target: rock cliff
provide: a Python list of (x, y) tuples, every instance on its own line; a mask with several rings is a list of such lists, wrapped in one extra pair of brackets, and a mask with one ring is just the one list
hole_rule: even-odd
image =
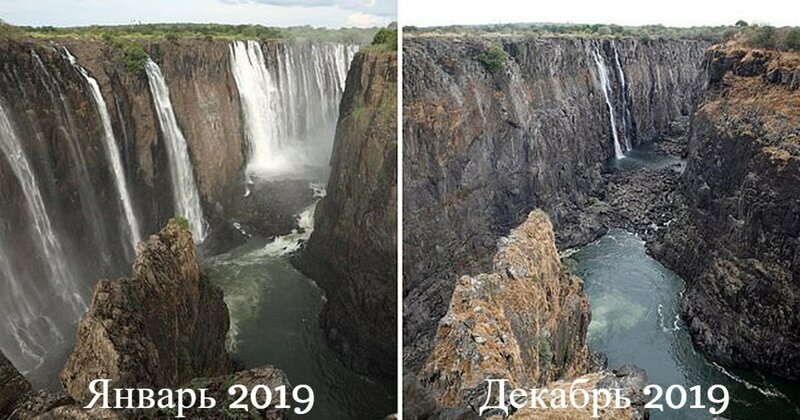
[[(636, 39), (608, 40), (569, 38), (546, 39), (409, 36), (404, 41), (404, 245), (404, 364), (417, 372), (430, 354), (436, 324), (446, 311), (459, 276), (490, 271), (495, 242), (521, 223), (532, 208), (541, 207), (551, 216), (559, 246), (569, 247), (592, 240), (604, 232), (603, 225), (582, 210), (605, 198), (603, 172), (607, 160), (614, 155), (612, 130), (596, 57), (605, 62), (620, 139), (633, 145), (653, 139), (670, 130), (671, 122), (692, 113), (698, 89), (702, 84), (704, 42)], [(491, 44), (500, 45), (509, 57), (497, 70), (489, 71), (478, 58)]]
[(563, 376), (572, 377), (589, 370), (589, 356), (586, 335), (590, 319), (589, 303), (583, 289), (583, 282), (562, 267), (555, 244), (552, 226), (546, 214), (538, 210), (531, 213), (526, 221), (499, 241), (499, 248), (493, 259), (491, 273), (462, 277), (456, 286), (446, 315), (440, 321), (431, 355), (419, 375), (420, 382), (432, 390), (439, 403), (448, 406), (465, 405), (478, 408), (486, 399), (486, 378), (506, 378), (514, 388), (543, 385)]
[(754, 367), (788, 378), (800, 378), (800, 267), (800, 135), (797, 128), (800, 124), (800, 54), (744, 49), (733, 44), (711, 47), (706, 55), (710, 88), (702, 105), (693, 117), (687, 168), (679, 187), (684, 200), (677, 210), (678, 215), (662, 238), (650, 246), (653, 253), (686, 280), (687, 288), (681, 305), (695, 343), (711, 358), (724, 364)]
[[(413, 392), (405, 398), (415, 404), (410, 410), (410, 418), (424, 418), (418, 407), (419, 395), (428, 392), (432, 400), (427, 410), (447, 418), (447, 413), (465, 416), (477, 414), (491, 391), (494, 396), (489, 405), (496, 405), (496, 391), (488, 388), (487, 378), (508, 380), (506, 393), (516, 388), (567, 389), (575, 378), (581, 378), (586, 389), (611, 388), (623, 389), (633, 403), (632, 408), (621, 410), (606, 410), (602, 418), (617, 419), (644, 418), (642, 389), (647, 382), (646, 374), (640, 369), (628, 366), (613, 372), (604, 371), (587, 373), (595, 368), (587, 346), (587, 329), (591, 318), (588, 299), (583, 289), (583, 282), (562, 266), (557, 252), (552, 224), (544, 212), (536, 210), (506, 237), (500, 239), (490, 273), (462, 277), (455, 288), (447, 314), (440, 320), (431, 355), (417, 377), (422, 391)], [(512, 408), (510, 417), (525, 419), (579, 419), (588, 418), (587, 409), (552, 410), (527, 408), (516, 411)], [(496, 409), (484, 416), (499, 414)]]
[(191, 233), (180, 226), (180, 222), (174, 219), (162, 231), (139, 244), (131, 278), (112, 280), (101, 280), (96, 284), (91, 306), (78, 325), (77, 342), (60, 376), (66, 390), (76, 401), (87, 402), (90, 398), (89, 383), (96, 378), (111, 379), (110, 387), (175, 387), (197, 376), (217, 376), (228, 372), (230, 364), (224, 345), (229, 325), (228, 312), (219, 289), (202, 278), (195, 254), (195, 248)]
[[(278, 180), (262, 186), (247, 183), (244, 171), (251, 144), (246, 144), (244, 105), (231, 69), (230, 42), (207, 40), (178, 40), (172, 41), (77, 39), (62, 37), (55, 39), (0, 39), (0, 111), (3, 115), (0, 160), (0, 296), (0, 312), (10, 320), (9, 333), (0, 334), (0, 347), (37, 387), (46, 385), (32, 376), (53, 377), (50, 363), (39, 363), (72, 346), (74, 324), (91, 295), (94, 279), (124, 276), (135, 255), (134, 239), (159, 230), (178, 211), (174, 197), (169, 146), (162, 131), (146, 74), (131, 56), (131, 50), (157, 62), (164, 77), (177, 125), (186, 139), (190, 167), (199, 193), (200, 206), (210, 232), (200, 251), (206, 255), (227, 251), (255, 234), (266, 238), (289, 233), (297, 226), (296, 215), (315, 199), (308, 180), (320, 181), (316, 172), (303, 179)], [(331, 140), (343, 83), (350, 55), (337, 53), (354, 48), (325, 42), (282, 40), (253, 44), (264, 52), (265, 67), (277, 75), (276, 83), (295, 99), (300, 97), (326, 111), (323, 125), (309, 112), (283, 113), (321, 129), (305, 135)], [(72, 59), (96, 81), (105, 106), (98, 106), (91, 87)], [(122, 171), (114, 171), (108, 139), (114, 137)], [(281, 78), (298, 69), (306, 69), (306, 77), (289, 83)], [(43, 247), (57, 249), (57, 257), (45, 257)], [(18, 147), (7, 145), (8, 131), (13, 133)], [(310, 95), (312, 82), (326, 93)], [(113, 136), (108, 136), (102, 116), (106, 116)], [(138, 223), (138, 235), (130, 235), (130, 225)], [(30, 168), (20, 169), (22, 159), (30, 163)], [(49, 268), (58, 265), (59, 280)], [(78, 301), (69, 307), (58, 299)], [(313, 147), (327, 153), (328, 140), (322, 147)], [(127, 188), (127, 203), (120, 191)], [(29, 373), (37, 365), (42, 372)]]
[(331, 174), (327, 187), (327, 195), (316, 205), (314, 230), (303, 254), (301, 268), (313, 277), (325, 291), (328, 299), (321, 316), (321, 323), (329, 339), (353, 368), (362, 372), (392, 377), (396, 374), (397, 328), (397, 256), (397, 212), (397, 52), (369, 50), (357, 54), (351, 66), (342, 100), (331, 162)]

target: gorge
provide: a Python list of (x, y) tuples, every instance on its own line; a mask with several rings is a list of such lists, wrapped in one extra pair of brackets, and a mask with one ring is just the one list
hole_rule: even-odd
[[(0, 39), (0, 132), (3, 158), (0, 162), (0, 215), (0, 294), (4, 302), (0, 311), (12, 328), (0, 335), (0, 350), (35, 389), (56, 392), (61, 388), (57, 375), (75, 344), (76, 324), (100, 291), (98, 278), (114, 279), (129, 272), (130, 263), (141, 258), (141, 245), (174, 216), (191, 231), (203, 282), (222, 288), (227, 306), (224, 320), (217, 304), (208, 315), (220, 322), (222, 342), (197, 344), (188, 351), (202, 354), (226, 342), (235, 364), (221, 368), (178, 362), (180, 375), (149, 383), (176, 387), (193, 378), (226, 374), (284, 361), (292, 384), (319, 379), (320, 405), (334, 418), (391, 414), (396, 398), (390, 387), (358, 373), (379, 374), (374, 366), (356, 373), (322, 334), (324, 293), (300, 271), (302, 263), (290, 258), (301, 251), (313, 231), (314, 204), (325, 195), (325, 185), (336, 173), (329, 168), (339, 116), (345, 90), (355, 97), (366, 84), (384, 101), (394, 101), (396, 89), (370, 82), (386, 78), (395, 59), (391, 52), (356, 53), (362, 46), (341, 42), (305, 40), (229, 41), (190, 39), (114, 43), (98, 39), (60, 38), (52, 40)], [(255, 323), (238, 308), (236, 290), (225, 288), (238, 273), (218, 268), (240, 266), (248, 248), (257, 256), (248, 278), (255, 288), (288, 282), (271, 313), (302, 314), (303, 325), (286, 324), (265, 341), (248, 343), (236, 335), (251, 337), (264, 332), (264, 318)], [(74, 399), (85, 383), (74, 380), (106, 369), (81, 371), (93, 357), (75, 360), (74, 353), (60, 377)], [(380, 395), (372, 405), (360, 405), (337, 394), (335, 382), (344, 380)], [(381, 195), (352, 191), (362, 187), (350, 179), (336, 184), (339, 195), (358, 194), (374, 198), (364, 204), (380, 208), (394, 205), (388, 190)], [(392, 166), (382, 167), (385, 154), (341, 157), (342, 166), (375, 164), (383, 178), (392, 179)], [(371, 139), (369, 144), (395, 144), (394, 137), (377, 139), (367, 126), (339, 128), (340, 143), (351, 137)], [(293, 345), (304, 345), (308, 339), (316, 343), (302, 359), (286, 362)], [(257, 361), (237, 352), (237, 348), (261, 348)], [(254, 312), (275, 303), (258, 295)], [(291, 366), (332, 366), (327, 370), (298, 371)], [(300, 333), (301, 343), (277, 338), (286, 333)], [(367, 72), (375, 62), (385, 63), (384, 72)], [(166, 350), (157, 332), (152, 338), (160, 352)], [(332, 244), (320, 241), (315, 248), (328, 252)], [(367, 97), (358, 106), (372, 107), (373, 97)], [(151, 256), (158, 264), (175, 256)], [(159, 369), (142, 365), (146, 377)], [(317, 260), (311, 253), (302, 259), (310, 264)], [(351, 240), (369, 240), (357, 231)], [(353, 59), (366, 64), (350, 69)], [(336, 317), (341, 308), (326, 311)], [(228, 310), (233, 328), (228, 333)], [(327, 215), (335, 224), (339, 215)], [(158, 359), (173, 357), (164, 352)]]
[[(734, 395), (732, 417), (769, 418), (797, 410), (797, 385), (769, 375), (774, 372), (789, 379), (778, 357), (759, 363), (757, 354), (770, 354), (764, 347), (742, 350), (744, 343), (724, 348), (732, 358), (717, 347), (730, 341), (743, 317), (733, 311), (715, 314), (725, 295), (725, 274), (710, 283), (695, 281), (705, 256), (718, 252), (707, 248), (695, 251), (694, 242), (718, 241), (694, 225), (692, 205), (684, 215), (684, 194), (692, 196), (700, 184), (692, 178), (697, 172), (735, 163), (702, 157), (710, 149), (698, 145), (718, 140), (714, 133), (702, 134), (703, 111), (722, 90), (757, 82), (732, 81), (724, 72), (737, 68), (792, 99), (761, 105), (763, 114), (777, 113), (786, 131), (764, 134), (774, 144), (792, 144), (789, 126), (797, 109), (791, 53), (773, 53), (757, 67), (743, 57), (763, 57), (762, 53), (741, 48), (741, 65), (718, 58), (735, 45), (715, 46), (701, 40), (514, 36), (510, 35), (451, 36), (432, 33), (407, 34), (404, 40), (404, 358), (406, 394), (420, 398), (404, 402), (408, 408), (424, 407), (442, 417), (477, 410), (472, 370), (506, 378), (525, 387), (547, 384), (556, 379), (545, 370), (528, 368), (526, 376), (497, 370), (497, 365), (469, 360), (491, 360), (495, 345), (503, 355), (520, 353), (524, 364), (539, 345), (539, 361), (548, 360), (568, 378), (602, 369), (580, 346), (562, 356), (565, 335), (587, 336), (590, 349), (607, 352), (611, 367), (640, 362), (652, 383), (681, 380), (725, 383)], [(563, 262), (583, 278), (577, 298), (589, 299), (593, 314), (580, 321), (550, 300), (545, 305), (550, 310), (536, 320), (558, 324), (530, 340), (517, 325), (530, 313), (540, 311), (543, 302), (514, 303), (505, 298), (492, 298), (480, 305), (481, 312), (505, 312), (518, 345), (509, 342), (501, 324), (482, 320), (478, 314), (462, 320), (452, 312), (467, 301), (462, 290), (468, 280), (477, 290), (469, 299), (480, 296), (484, 275), (521, 277), (497, 264), (512, 237), (530, 221), (529, 212), (540, 207), (550, 218)], [(790, 308), (797, 289), (795, 271), (791, 267), (781, 275), (761, 277), (770, 298), (764, 301), (743, 293), (732, 301), (764, 308), (768, 319), (780, 319), (780, 336), (773, 340), (775, 351), (797, 354), (790, 333), (798, 312)], [(656, 360), (624, 357), (621, 348), (648, 355), (660, 350), (635, 346), (652, 339), (666, 340), (670, 352)], [(646, 297), (671, 296), (635, 312), (613, 312), (630, 298), (638, 304), (648, 301), (634, 294), (641, 288)], [(612, 229), (624, 229), (644, 240), (654, 256), (684, 278), (688, 290), (682, 295), (683, 281), (644, 252), (644, 244), (623, 242), (627, 234)], [(473, 329), (472, 339), (464, 335), (450, 353), (443, 351), (459, 321)], [(649, 413), (655, 418), (707, 418), (707, 411)], [(784, 146), (772, 155), (787, 163), (781, 176), (792, 176), (793, 151)], [(506, 56), (496, 68), (482, 54), (498, 45)], [(719, 125), (731, 130), (732, 118), (730, 108), (718, 113)], [(719, 212), (705, 212), (705, 226), (720, 225)], [(537, 275), (523, 293), (533, 293), (547, 275)], [(628, 339), (616, 348), (597, 334)], [(770, 330), (754, 325), (750, 343)], [(758, 261), (771, 261), (772, 252), (748, 254)], [(753, 222), (750, 235), (761, 235), (762, 222)], [(666, 360), (675, 360), (678, 373), (668, 373)], [(591, 248), (610, 254), (590, 260)], [(713, 191), (729, 191), (722, 177)], [(530, 254), (539, 255), (550, 246), (546, 241)], [(519, 412), (520, 418), (539, 418), (535, 412)], [(626, 247), (621, 255), (609, 244), (619, 243)], [(622, 413), (620, 418), (635, 418), (642, 413)], [(457, 366), (460, 380), (447, 375)], [(584, 365), (562, 362), (577, 357)], [(469, 359), (474, 350), (487, 356)], [(621, 256), (636, 258), (630, 265)], [(788, 203), (798, 197), (788, 192)], [(442, 354), (456, 354), (443, 361)]]

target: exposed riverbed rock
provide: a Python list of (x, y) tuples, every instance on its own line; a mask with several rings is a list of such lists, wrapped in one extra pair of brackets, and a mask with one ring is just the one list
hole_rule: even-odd
[(705, 101), (693, 118), (687, 168), (681, 183), (683, 201), (677, 218), (660, 240), (650, 246), (652, 253), (686, 280), (687, 286), (681, 309), (694, 341), (712, 359), (727, 365), (754, 367), (788, 378), (800, 379), (800, 240), (800, 93), (796, 82), (800, 73), (800, 54), (745, 49), (729, 44), (710, 48), (707, 54), (710, 88)]
[(229, 325), (228, 311), (222, 298), (221, 290), (202, 278), (195, 254), (195, 248), (191, 233), (174, 218), (162, 231), (139, 244), (132, 277), (113, 280), (101, 280), (96, 285), (91, 306), (78, 325), (77, 342), (60, 376), (66, 390), (76, 401), (87, 402), (90, 397), (89, 383), (96, 378), (111, 379), (110, 387), (175, 387), (197, 376), (214, 376), (226, 373), (231, 366), (224, 345)]
[(321, 315), (322, 326), (334, 347), (338, 349), (347, 363), (360, 372), (392, 377), (396, 376), (397, 322), (396, 300), (397, 280), (396, 244), (397, 240), (396, 212), (397, 202), (397, 94), (397, 53), (367, 50), (356, 55), (348, 74), (331, 161), (331, 174), (327, 187), (327, 196), (318, 202), (315, 213), (315, 227), (298, 267), (310, 274), (326, 292), (328, 299)]
[[(589, 242), (606, 232), (602, 215), (582, 210), (605, 200), (605, 167), (614, 152), (611, 126), (594, 56), (596, 51), (607, 65), (617, 107), (617, 127), (627, 127), (625, 133), (633, 145), (652, 140), (671, 130), (672, 122), (691, 114), (698, 90), (706, 80), (700, 78), (705, 42), (658, 40), (654, 41), (565, 38), (532, 40), (519, 37), (472, 38), (468, 37), (413, 35), (404, 39), (404, 329), (404, 365), (416, 373), (424, 364), (432, 348), (437, 322), (444, 315), (459, 276), (489, 272), (496, 241), (522, 222), (531, 209), (542, 207), (552, 219), (559, 247), (566, 248)], [(498, 71), (488, 71), (477, 57), (492, 44), (499, 44), (510, 56)], [(622, 92), (627, 92), (631, 120), (626, 126), (621, 119)], [(625, 90), (615, 64), (615, 49), (627, 80)]]

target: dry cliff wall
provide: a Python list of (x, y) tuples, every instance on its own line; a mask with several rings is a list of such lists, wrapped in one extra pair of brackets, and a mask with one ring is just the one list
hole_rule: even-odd
[(694, 340), (711, 358), (728, 365), (751, 366), (790, 378), (800, 378), (800, 241), (800, 133), (800, 57), (796, 54), (743, 49), (733, 45), (711, 47), (707, 54), (710, 87), (707, 97), (693, 118), (688, 165), (680, 187), (686, 202), (678, 208), (678, 216), (663, 238), (651, 247), (655, 255), (683, 277), (687, 283), (682, 309)]
[[(535, 207), (543, 208), (552, 220), (559, 245), (568, 246), (586, 242), (603, 232), (598, 225), (583, 219), (581, 210), (600, 197), (603, 165), (614, 153), (612, 128), (596, 58), (605, 66), (619, 139), (634, 145), (657, 136), (669, 129), (669, 122), (692, 113), (696, 92), (706, 79), (697, 77), (702, 73), (704, 42), (670, 41), (559, 39), (530, 40), (517, 38), (475, 39), (411, 36), (404, 41), (404, 315), (404, 361), (414, 372), (420, 368), (429, 354), (437, 322), (444, 314), (459, 275), (487, 272), (498, 238), (507, 234)], [(491, 44), (499, 44), (510, 56), (500, 69), (490, 73), (478, 58)]]

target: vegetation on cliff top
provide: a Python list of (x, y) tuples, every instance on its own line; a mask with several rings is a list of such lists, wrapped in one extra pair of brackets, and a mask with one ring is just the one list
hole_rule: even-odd
[(733, 25), (703, 26), (683, 28), (669, 27), (662, 25), (624, 26), (613, 24), (571, 24), (525, 23), (479, 25), (459, 25), (419, 28), (412, 26), (403, 27), (407, 34), (423, 34), (447, 36), (488, 36), (500, 34), (535, 38), (540, 37), (603, 37), (618, 38), (631, 37), (643, 39), (678, 39), (701, 40), (712, 42), (723, 42), (735, 39), (747, 47), (787, 50), (800, 50), (800, 27), (786, 27), (778, 28), (767, 25), (750, 25), (741, 19)]
[(393, 27), (380, 29), (375, 35), (369, 49), (379, 51), (396, 51), (398, 47), (398, 33), (397, 29)]
[(61, 27), (44, 26), (40, 27), (14, 26), (0, 22), (0, 38), (39, 38), (47, 39), (62, 38), (85, 39), (101, 39), (108, 42), (124, 40), (161, 40), (176, 41), (181, 39), (210, 40), (242, 40), (247, 39), (268, 40), (291, 39), (354, 43), (364, 45), (369, 43), (379, 28), (344, 28), (338, 29), (316, 28), (309, 26), (283, 27), (269, 27), (258, 25), (236, 25), (184, 23), (178, 24), (142, 24), (111, 26)]

